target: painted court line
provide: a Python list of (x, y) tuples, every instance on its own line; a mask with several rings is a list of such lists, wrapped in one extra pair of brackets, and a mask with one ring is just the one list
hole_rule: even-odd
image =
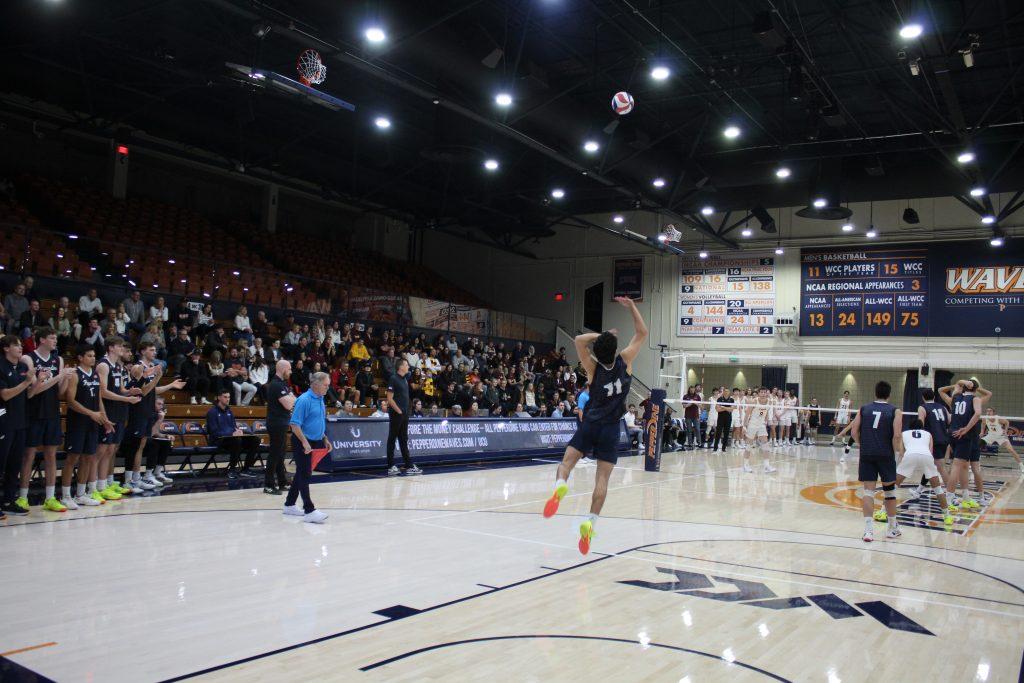
[(0, 653), (0, 657), (6, 657), (53, 646), (57, 646), (57, 642), (49, 642), (4, 652)]

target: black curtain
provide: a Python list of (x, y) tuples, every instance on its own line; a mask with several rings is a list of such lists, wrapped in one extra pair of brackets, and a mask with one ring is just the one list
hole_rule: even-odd
[(916, 413), (919, 405), (921, 405), (921, 399), (918, 387), (919, 373), (918, 369), (908, 369), (906, 373), (903, 396), (903, 404), (902, 409), (904, 413)]
[(937, 394), (939, 388), (951, 385), (955, 374), (954, 372), (946, 370), (935, 370), (934, 375), (934, 383), (936, 394)]
[(781, 367), (763, 366), (761, 374), (761, 385), (770, 389), (774, 387), (781, 388), (786, 388), (787, 367)]

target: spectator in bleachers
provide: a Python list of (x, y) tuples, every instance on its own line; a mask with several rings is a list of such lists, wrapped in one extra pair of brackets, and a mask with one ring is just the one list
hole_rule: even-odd
[(140, 343), (152, 343), (156, 349), (157, 359), (166, 369), (166, 344), (159, 323), (153, 323), (148, 326), (146, 332), (140, 337)]
[(252, 322), (252, 332), (255, 337), (266, 340), (270, 337), (269, 326), (265, 311), (258, 310), (255, 318)]
[(542, 418), (549, 417), (547, 408), (547, 404), (542, 402), (538, 406), (538, 410), (537, 417)]
[(100, 326), (105, 335), (109, 329), (109, 336), (114, 336), (119, 334), (117, 330), (117, 309), (110, 307), (106, 308), (103, 316), (100, 321)]
[(25, 275), (22, 280), (22, 282), (25, 286), (25, 295), (27, 299), (37, 298), (34, 292), (34, 277), (31, 275)]
[(385, 351), (383, 356), (379, 360), (379, 364), (382, 378), (386, 381), (395, 372), (397, 359), (396, 359), (394, 346), (388, 346)]
[(218, 351), (222, 358), (227, 351), (227, 341), (223, 326), (219, 323), (215, 323), (213, 329), (207, 334), (204, 345), (204, 352), (209, 356)]
[(73, 330), (72, 325), (72, 320), (73, 316), (70, 311), (62, 307), (58, 307), (53, 316), (49, 319), (48, 324), (50, 327), (57, 331), (58, 339), (58, 353), (63, 356), (69, 349), (73, 341), (72, 334)]
[(522, 401), (525, 409), (532, 415), (536, 415), (538, 411), (538, 407), (536, 401), (536, 393), (533, 382), (526, 382), (522, 392)]
[(225, 366), (223, 362), (223, 357), (221, 351), (213, 351), (209, 356), (209, 360), (207, 364), (207, 373), (210, 379), (210, 389), (214, 396), (228, 390), (228, 380), (225, 375)]
[(215, 321), (212, 306), (212, 304), (206, 303), (200, 311), (196, 312), (191, 331), (192, 337), (197, 345), (202, 338), (203, 340), (213, 328)]
[(131, 291), (129, 297), (123, 300), (122, 304), (128, 316), (128, 328), (137, 335), (143, 334), (146, 326), (146, 311), (145, 306), (141, 299), (141, 292), (136, 289)]
[(269, 382), (269, 367), (261, 355), (252, 356), (248, 370), (249, 376), (248, 380), (256, 390), (256, 396), (263, 396), (263, 387)]
[(182, 363), (179, 369), (179, 375), (186, 383), (185, 389), (190, 395), (190, 403), (194, 405), (201, 403), (209, 406), (210, 402), (206, 399), (206, 395), (210, 390), (210, 378), (207, 365), (201, 362), (199, 349), (193, 346), (187, 357)]
[(97, 355), (105, 354), (106, 350), (105, 343), (105, 336), (102, 331), (98, 320), (92, 318), (88, 320), (87, 328), (83, 333), (82, 343), (90, 345), (97, 351)]
[(529, 418), (533, 416), (525, 410), (524, 405), (520, 403), (516, 405), (516, 407), (513, 416), (517, 418)]
[(245, 359), (240, 352), (238, 346), (233, 346), (229, 350), (226, 362), (225, 375), (231, 384), (231, 388), (235, 398), (235, 405), (248, 406), (251, 402), (256, 392), (256, 388), (249, 380), (248, 370), (246, 366)]
[(387, 408), (387, 401), (382, 400), (377, 402), (375, 411), (368, 416), (370, 417), (377, 418), (388, 417)]
[(377, 396), (378, 387), (371, 372), (369, 363), (363, 363), (359, 365), (359, 370), (356, 374), (354, 381), (355, 388), (358, 393), (362, 405), (372, 405)]
[(301, 394), (309, 389), (309, 380), (310, 372), (305, 366), (304, 360), (301, 357), (294, 362), (290, 378), (293, 389), (297, 395)]
[(566, 409), (566, 405), (564, 401), (560, 401), (552, 412), (551, 415), (552, 418), (561, 418), (565, 415)]
[(276, 364), (276, 362), (285, 358), (281, 348), (281, 343), (280, 339), (273, 339), (267, 352), (267, 360), (268, 364)]
[(19, 326), (19, 322), (23, 313), (29, 309), (29, 302), (25, 295), (26, 288), (24, 283), (18, 283), (14, 288), (13, 292), (5, 296), (3, 302), (3, 307), (5, 320), (8, 333), (24, 337), (23, 331)]
[(169, 311), (165, 304), (165, 300), (162, 296), (158, 296), (155, 302), (149, 309), (149, 314), (147, 320), (147, 324), (158, 323), (162, 326), (169, 321)]
[(477, 403), (473, 403), (465, 415), (461, 405), (455, 404), (450, 410), (449, 415), (456, 418), (463, 417), (470, 417), (475, 416), (476, 407)]
[(40, 309), (40, 302), (36, 299), (32, 299), (29, 304), (29, 308), (20, 315), (19, 327), (23, 332), (26, 330), (33, 330), (39, 327), (45, 326), (47, 322), (43, 314)]
[(251, 344), (253, 340), (253, 333), (250, 321), (247, 312), (246, 306), (240, 306), (237, 310), (234, 320), (235, 329), (233, 334), (236, 341), (242, 341), (247, 345)]
[(123, 338), (127, 338), (127, 333), (129, 329), (130, 318), (123, 302), (119, 304), (115, 314), (115, 327), (117, 331), (117, 336), (121, 336)]
[[(259, 438), (254, 435), (246, 435), (238, 426), (229, 405), (230, 397), (226, 390), (216, 396), (216, 402), (208, 411), (206, 417), (206, 428), (210, 443), (229, 454), (228, 479), (234, 479), (240, 476), (244, 478), (253, 478), (258, 476), (250, 470), (255, 462), (256, 450), (259, 445)], [(238, 471), (240, 456), (244, 449), (245, 457), (242, 471)]]
[(312, 338), (318, 346), (323, 344), (328, 336), (327, 330), (323, 318), (318, 318), (312, 331)]
[(177, 331), (177, 336), (170, 341), (167, 347), (168, 365), (172, 368), (180, 368), (185, 359), (190, 356), (196, 347), (189, 335), (187, 327), (179, 327)]
[(175, 309), (170, 321), (174, 323), (178, 329), (185, 328), (191, 328), (194, 320), (195, 314), (193, 310), (189, 305), (186, 298), (182, 297), (179, 301)]
[(95, 288), (90, 288), (87, 294), (80, 297), (78, 305), (79, 314), (79, 318), (84, 327), (87, 323), (88, 319), (98, 319), (102, 317), (104, 308)]
[(293, 324), (288, 330), (282, 342), (282, 348), (285, 355), (292, 357), (297, 357), (302, 337), (301, 326)]
[(247, 351), (251, 360), (257, 356), (261, 357), (267, 364), (268, 358), (267, 350), (264, 346), (264, 343), (262, 338), (258, 336), (254, 336), (252, 343), (248, 346)]
[(368, 350), (362, 339), (361, 335), (356, 335), (348, 352), (348, 359), (358, 361), (366, 361), (370, 359), (370, 355)]
[(340, 352), (342, 336), (340, 323), (337, 319), (333, 323), (329, 332), (329, 342), (333, 345), (336, 354)]

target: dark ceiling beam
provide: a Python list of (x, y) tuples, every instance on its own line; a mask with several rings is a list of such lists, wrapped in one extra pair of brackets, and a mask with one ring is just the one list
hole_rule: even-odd
[(671, 128), (657, 137), (651, 140), (646, 144), (630, 153), (599, 169), (600, 173), (606, 173), (611, 171), (623, 164), (645, 153), (663, 141), (677, 134), (691, 125), (699, 119), (704, 118), (706, 123), (707, 117), (705, 112), (701, 112), (678, 125)]
[[(1007, 90), (1011, 88), (1024, 68), (1024, 61), (1016, 67), (1012, 74), (1004, 83), (998, 94), (991, 100), (987, 108), (975, 125), (975, 129), (980, 129), (985, 125), (986, 121), (998, 103), (1003, 97)], [(1014, 103), (1019, 108), (1020, 103)]]
[[(637, 199), (637, 191), (622, 187), (617, 181), (599, 174), (541, 142), (506, 124), (484, 116), (462, 105), (445, 99), (442, 94), (427, 86), (414, 83), (393, 73), (388, 69), (346, 51), (320, 37), (292, 28), (277, 20), (267, 20), (279, 34), (307, 47), (312, 43), (328, 59), (350, 66), (363, 73), (427, 101), (437, 100), (440, 106), (529, 148), (559, 164), (581, 175), (585, 172), (590, 179), (631, 199)], [(231, 0), (203, 0), (232, 12), (248, 21), (254, 21), (261, 16), (248, 9), (237, 5)], [(733, 249), (739, 248), (735, 242), (721, 238), (712, 231), (707, 235), (723, 246)], [(641, 198), (644, 205), (655, 210), (671, 212), (653, 200)]]
[(1024, 191), (1017, 191), (1006, 204), (996, 217), (997, 223), (1007, 218), (1019, 209), (1024, 202), (1017, 203)]
[(403, 45), (443, 25), (458, 16), (478, 5), (485, 0), (471, 0), (453, 10), (411, 33), (402, 36), (390, 41), (378, 54), (382, 57), (387, 55)]
[(1005, 156), (1002, 162), (991, 175), (987, 182), (990, 184), (994, 184), (1018, 153), (1024, 143), (1024, 134), (1021, 134), (1014, 145)]
[(744, 217), (736, 221), (724, 229), (719, 232), (724, 236), (735, 230), (738, 227), (743, 224), (748, 222), (752, 218), (754, 217), (752, 213), (747, 213)]
[(719, 235), (723, 234), (726, 224), (729, 220), (733, 211), (729, 210), (724, 214), (716, 231)]

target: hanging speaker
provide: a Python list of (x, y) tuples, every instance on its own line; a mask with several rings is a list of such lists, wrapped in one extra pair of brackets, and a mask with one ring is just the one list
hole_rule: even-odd
[(777, 228), (774, 220), (772, 217), (763, 206), (758, 205), (751, 209), (751, 212), (755, 218), (759, 221), (761, 230), (767, 233), (777, 233)]

